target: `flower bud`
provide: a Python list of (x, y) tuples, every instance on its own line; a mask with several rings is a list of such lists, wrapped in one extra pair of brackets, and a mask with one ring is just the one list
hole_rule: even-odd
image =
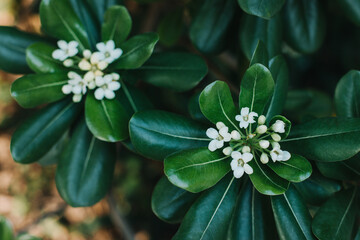
[(100, 61), (97, 66), (98, 66), (99, 69), (102, 70), (106, 69), (108, 67), (108, 63), (104, 61)]
[(63, 62), (63, 63), (65, 67), (70, 67), (74, 65), (74, 61), (72, 59), (68, 59)]
[(267, 140), (260, 140), (259, 143), (260, 147), (265, 149), (269, 147), (270, 146), (270, 142)]
[(83, 51), (83, 54), (84, 58), (89, 59), (91, 58), (91, 54), (92, 54), (90, 50), (87, 49)]
[(279, 148), (280, 150), (280, 144), (276, 142), (272, 142), (271, 144), (273, 148)]
[(240, 133), (238, 131), (234, 130), (231, 132), (231, 138), (235, 140), (240, 140), (241, 138)]
[(114, 80), (116, 81), (120, 79), (120, 75), (116, 73), (113, 73), (111, 74), (113, 79)]
[(223, 151), (224, 155), (229, 156), (232, 152), (232, 148), (231, 147), (227, 147), (223, 149)]
[(82, 98), (82, 95), (80, 94), (77, 94), (73, 95), (73, 99), (72, 97), (73, 101), (74, 102), (80, 102)]
[(242, 148), (242, 152), (245, 153), (249, 153), (251, 150), (249, 146), (245, 146)]
[(258, 119), (258, 123), (259, 125), (263, 125), (265, 123), (266, 119), (267, 118), (263, 115), (260, 115)]
[(217, 129), (220, 129), (226, 126), (225, 125), (223, 122), (217, 122), (216, 125)]
[(281, 136), (278, 134), (275, 133), (271, 134), (272, 139), (276, 142), (279, 142), (281, 140)]
[(276, 121), (271, 127), (272, 130), (274, 130), (274, 132), (280, 133), (284, 133), (285, 131), (285, 124), (284, 122), (280, 120), (276, 120)]
[(269, 159), (268, 155), (266, 153), (262, 153), (260, 157), (260, 161), (264, 164), (268, 163)]
[(265, 125), (261, 125), (257, 127), (256, 132), (260, 134), (262, 134), (266, 133), (267, 129), (267, 126)]

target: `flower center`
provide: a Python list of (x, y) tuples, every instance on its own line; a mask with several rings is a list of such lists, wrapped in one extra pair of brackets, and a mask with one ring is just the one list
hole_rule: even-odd
[(248, 115), (244, 115), (246, 116), (243, 116), (244, 121), (248, 121), (249, 120), (249, 116)]
[(108, 58), (112, 55), (108, 52), (107, 52), (104, 54), (106, 58)]

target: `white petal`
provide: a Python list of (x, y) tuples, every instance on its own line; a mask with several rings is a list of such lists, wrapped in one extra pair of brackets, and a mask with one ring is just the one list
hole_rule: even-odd
[(236, 115), (235, 118), (237, 121), (241, 121), (242, 117), (241, 115)]
[(231, 157), (236, 160), (237, 160), (242, 158), (242, 154), (238, 151), (234, 151), (231, 153)]
[(249, 153), (245, 152), (247, 153), (243, 153), (242, 156), (242, 160), (246, 163), (252, 160), (253, 158), (253, 154)]
[(116, 82), (114, 81), (108, 84), (108, 88), (113, 91), (115, 91), (119, 89), (120, 89), (121, 85), (119, 82)]
[(228, 127), (223, 127), (219, 129), (219, 134), (223, 136), (228, 133)]
[(233, 171), (237, 169), (238, 167), (238, 161), (236, 160), (232, 160), (230, 164), (231, 168)]
[(250, 112), (249, 115), (250, 118), (258, 117), (258, 113), (254, 112)]
[(242, 177), (244, 173), (244, 169), (242, 168), (238, 168), (232, 173), (234, 173), (234, 177), (237, 178), (241, 178)]
[(84, 58), (89, 59), (90, 59), (92, 54), (90, 50), (87, 49), (83, 51), (83, 54)]
[(217, 148), (219, 149), (223, 147), (224, 146), (224, 142), (225, 141), (221, 140), (222, 141), (216, 140), (217, 141), (216, 144)]
[(62, 50), (58, 49), (52, 52), (52, 57), (57, 60), (64, 61), (67, 57), (66, 53)]
[(59, 40), (57, 43), (58, 47), (63, 50), (67, 50), (68, 46), (67, 42), (63, 40)]
[(247, 128), (249, 125), (249, 123), (245, 121), (240, 121), (240, 126), (239, 124), (240, 128)]
[(105, 97), (110, 100), (115, 98), (115, 94), (114, 91), (107, 89), (105, 89)]
[(120, 79), (120, 75), (116, 73), (113, 73), (111, 74), (113, 79), (114, 80), (116, 81)]
[(102, 53), (98, 52), (94, 52), (91, 56), (90, 61), (92, 64), (95, 64), (100, 63), (98, 62), (105, 58), (105, 57)]
[(78, 49), (74, 48), (72, 48), (68, 50), (68, 56), (71, 57), (75, 56), (78, 52)]
[(84, 75), (84, 79), (86, 82), (90, 82), (94, 80), (95, 78), (95, 76), (93, 72), (90, 71), (88, 72)]
[(249, 175), (253, 173), (253, 170), (251, 166), (247, 164), (246, 163), (243, 167), (246, 173)]
[(76, 41), (70, 41), (68, 45), (68, 48), (77, 48), (79, 45), (80, 44)]
[(273, 162), (277, 161), (278, 155), (274, 152), (271, 151), (270, 153), (271, 159), (272, 157)]
[(112, 52), (111, 56), (113, 56), (111, 57), (115, 59), (114, 60), (118, 59), (123, 54), (123, 50), (119, 48), (117, 49), (116, 49)]
[(282, 154), (282, 161), (286, 161), (290, 159), (291, 158), (291, 154), (287, 151), (283, 151)]
[(241, 114), (242, 116), (250, 114), (249, 113), (249, 108), (247, 107), (245, 107), (241, 109)]
[(82, 93), (82, 87), (79, 85), (77, 85), (72, 88), (72, 92), (77, 95)]
[(102, 76), (97, 76), (95, 79), (95, 81), (96, 85), (100, 87), (105, 84), (105, 82)]
[(67, 95), (68, 93), (69, 95), (72, 91), (72, 89), (71, 85), (67, 84), (68, 85), (64, 85), (62, 88), (62, 92)]
[(106, 47), (105, 43), (101, 42), (96, 44), (96, 48), (101, 52), (106, 52)]
[(217, 142), (217, 140), (213, 140), (209, 143), (208, 148), (209, 150), (213, 152), (213, 151), (217, 150), (216, 144)]
[(96, 83), (93, 81), (92, 81), (87, 84), (87, 85), (89, 89), (95, 89), (96, 87)]
[(206, 134), (209, 138), (214, 139), (216, 139), (218, 136), (219, 135), (217, 130), (213, 128), (208, 128), (206, 132)]
[(232, 141), (231, 140), (231, 134), (229, 133), (225, 133), (227, 134), (221, 135), (223, 136), (223, 140), (226, 142)]
[(80, 94), (78, 95), (73, 95), (73, 99), (72, 97), (73, 101), (74, 102), (80, 102), (82, 98), (82, 95)]
[(108, 67), (108, 63), (104, 61), (100, 61), (97, 66), (100, 70), (103, 70), (107, 68)]
[(111, 83), (113, 80), (112, 75), (110, 74), (106, 75), (104, 77), (104, 82), (107, 83)]
[(115, 42), (113, 40), (109, 40), (108, 42), (107, 40), (106, 46), (106, 50), (109, 51), (109, 52), (114, 50), (115, 48)]
[(95, 90), (94, 95), (97, 100), (102, 100), (104, 97), (104, 90), (101, 88), (99, 88)]
[(87, 60), (84, 59), (80, 61), (78, 65), (81, 70), (86, 71), (90, 70), (92, 66), (91, 65)]
[(222, 122), (217, 122), (216, 125), (217, 129), (219, 129), (219, 130), (227, 126)]

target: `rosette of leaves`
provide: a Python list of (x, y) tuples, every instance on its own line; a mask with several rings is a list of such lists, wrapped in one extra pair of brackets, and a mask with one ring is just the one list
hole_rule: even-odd
[[(116, 159), (115, 142), (128, 140), (128, 123), (133, 113), (153, 106), (143, 93), (136, 88), (126, 73), (132, 73), (148, 83), (161, 87), (170, 87), (177, 91), (185, 91), (195, 86), (207, 74), (207, 68), (203, 60), (198, 56), (186, 53), (158, 53), (151, 56), (159, 37), (154, 33), (145, 33), (129, 37), (132, 26), (132, 20), (126, 8), (116, 4), (116, 1), (43, 0), (40, 5), (40, 17), (43, 31), (48, 37), (34, 35), (9, 27), (0, 27), (0, 68), (12, 73), (28, 74), (14, 81), (11, 91), (14, 98), (22, 107), (31, 108), (48, 104), (35, 113), (20, 126), (13, 135), (11, 146), (11, 153), (16, 162), (26, 164), (38, 161), (43, 164), (58, 163), (56, 174), (56, 184), (61, 196), (72, 206), (88, 206), (94, 204), (105, 196), (111, 184)], [(67, 72), (71, 71), (78, 72), (77, 67), (65, 67), (62, 62), (52, 58), (52, 53), (57, 48), (53, 38), (68, 41), (77, 41), (80, 52), (86, 49), (94, 51), (97, 43), (113, 40), (117, 48), (122, 48), (123, 55), (107, 67), (120, 75), (121, 88), (116, 93), (115, 99), (95, 99), (93, 91), (88, 91), (82, 102), (75, 103), (61, 91), (68, 80)], [(191, 73), (181, 75), (177, 73), (191, 69)]]

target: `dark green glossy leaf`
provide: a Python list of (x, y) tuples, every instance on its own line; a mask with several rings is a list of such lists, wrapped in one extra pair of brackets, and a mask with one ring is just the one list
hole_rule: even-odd
[(9, 220), (2, 216), (0, 216), (0, 239), (5, 240), (13, 240), (14, 238), (13, 229), (12, 225)]
[(140, 69), (136, 70), (136, 75), (142, 80), (158, 87), (162, 87), (177, 91), (186, 91), (195, 87), (204, 77), (207, 73), (207, 65), (201, 57), (193, 54), (180, 52), (165, 52), (161, 53), (154, 53), (151, 57)]
[(270, 20), (264, 20), (264, 19), (249, 15), (245, 15), (240, 25), (240, 35), (239, 40), (241, 49), (247, 58), (251, 60), (251, 58), (255, 49), (260, 39), (265, 45), (268, 52), (269, 58), (271, 58), (279, 54), (281, 49), (282, 39), (282, 24), (280, 15), (277, 15)]
[(285, 123), (285, 129), (284, 127), (285, 132), (283, 133), (278, 133), (281, 137), (281, 139), (286, 139), (288, 136), (290, 132), (292, 124), (291, 123), (288, 119), (283, 116), (279, 115), (274, 116), (269, 122), (270, 130), (272, 126), (277, 120), (279, 120)]
[(360, 27), (360, 2), (356, 0), (338, 0), (337, 2), (340, 4), (344, 12), (346, 17), (347, 17)]
[(207, 147), (201, 148), (180, 151), (165, 158), (164, 163), (164, 171), (169, 180), (175, 185), (188, 191), (196, 193), (212, 187), (230, 171), (230, 157), (225, 155), (220, 151), (213, 152), (209, 151)]
[(115, 163), (115, 147), (113, 144), (97, 140), (89, 131), (84, 121), (80, 121), (72, 137), (59, 162), (55, 177), (57, 189), (64, 200), (73, 207), (81, 207), (90, 206), (98, 202), (105, 196), (111, 185)]
[(0, 68), (5, 71), (12, 73), (20, 74), (31, 73), (31, 70), (27, 64), (26, 59), (26, 48), (35, 42), (42, 41), (42, 37), (20, 31), (15, 28), (11, 27), (0, 26)]
[(118, 48), (127, 38), (131, 30), (132, 26), (132, 22), (131, 17), (128, 11), (125, 7), (121, 6), (111, 6), (106, 12), (104, 18), (104, 22), (102, 26), (102, 41), (113, 40)]
[(265, 196), (259, 193), (252, 185), (250, 181), (246, 181), (248, 182), (243, 186), (241, 191), (238, 197), (236, 205), (230, 225), (227, 238), (229, 240), (247, 240), (251, 239), (262, 240), (269, 239), (267, 240), (277, 239), (275, 228), (275, 223), (272, 216), (272, 212), (270, 208), (270, 204), (269, 199)]
[(288, 138), (282, 141), (282, 146), (287, 149), (292, 153), (296, 153), (300, 154), (308, 159), (324, 162), (333, 162), (345, 160), (357, 154), (360, 150), (360, 145), (358, 142), (360, 135), (360, 119), (321, 118), (323, 119), (318, 119), (294, 126)]
[(34, 72), (39, 73), (49, 73), (64, 72), (69, 71), (63, 64), (61, 61), (56, 60), (52, 58), (52, 52), (56, 49), (54, 46), (44, 43), (39, 42), (31, 45), (26, 49), (26, 60), (29, 66)]
[(123, 0), (86, 0), (94, 13), (97, 19), (99, 24), (102, 24), (104, 21), (104, 16), (106, 12), (107, 9), (112, 6), (117, 5), (123, 4)]
[(282, 194), (288, 189), (289, 183), (289, 182), (284, 179), (280, 177), (274, 172), (266, 165), (262, 164), (257, 158), (258, 157), (254, 155), (254, 159), (253, 160), (249, 162), (249, 164), (253, 169), (253, 173), (249, 176), (251, 181), (256, 189), (261, 193), (267, 195), (277, 195)]
[(69, 0), (42, 0), (40, 7), (40, 17), (43, 31), (49, 35), (62, 40), (69, 41), (76, 40), (79, 44), (80, 49), (89, 49), (90, 45), (88, 40), (88, 36), (84, 26), (83, 25), (72, 8), (69, 8), (70, 3)]
[(164, 175), (159, 181), (155, 187), (154, 191), (152, 195), (151, 204), (153, 212), (162, 220), (171, 223), (177, 223), (181, 221), (191, 206), (194, 202), (200, 195), (192, 193), (177, 187), (170, 183)]
[(268, 67), (269, 59), (267, 50), (265, 44), (260, 40), (259, 40), (254, 52), (251, 58), (250, 62), (250, 66), (251, 66), (257, 63), (264, 65), (266, 67)]
[(121, 43), (121, 48), (123, 51), (122, 55), (112, 66), (117, 69), (135, 69), (140, 67), (149, 59), (159, 38), (156, 33), (144, 33), (146, 34), (137, 35), (131, 38), (122, 44)]
[(235, 204), (239, 186), (239, 181), (235, 180), (230, 173), (229, 175), (208, 191), (204, 192), (201, 196), (192, 206), (184, 218), (180, 227), (173, 239), (178, 240), (190, 239), (197, 240), (224, 239), (227, 233), (227, 227), (230, 222)]
[(339, 162), (331, 162), (324, 163), (320, 162), (316, 162), (316, 164), (319, 170), (322, 174), (323, 175), (329, 178), (331, 178), (339, 180), (359, 180), (360, 178), (360, 154), (358, 153), (353, 157), (347, 160)]
[(294, 185), (305, 200), (309, 204), (317, 206), (322, 204), (324, 202), (336, 192), (340, 191), (341, 187), (341, 185), (337, 182), (333, 180), (324, 177), (316, 172), (314, 172), (310, 178), (303, 182), (294, 184)]
[(350, 240), (351, 238), (352, 230), (354, 226), (358, 208), (357, 203), (357, 191), (356, 187), (351, 189), (345, 190), (337, 193), (326, 202), (317, 212), (315, 216), (312, 224), (312, 228), (314, 233), (318, 239), (322, 240), (326, 240), (330, 239), (335, 240)]
[(285, 2), (285, 0), (265, 0), (267, 1), (259, 0), (238, 0), (238, 2), (240, 6), (246, 13), (260, 17), (265, 19), (269, 19), (274, 16), (274, 15), (280, 11)]
[(311, 230), (311, 225), (312, 219), (308, 209), (305, 203), (300, 195), (294, 187), (290, 186), (288, 190), (284, 194), (277, 196), (271, 197), (272, 206), (277, 227), (279, 235), (281, 240), (285, 240), (289, 239), (296, 240), (307, 240), (311, 239), (315, 240)]
[(69, 132), (71, 131), (66, 131), (60, 138), (51, 148), (48, 152), (36, 162), (42, 166), (48, 166), (52, 165), (57, 164), (59, 160), (61, 155), (64, 150), (70, 139)]
[(188, 103), (188, 111), (190, 115), (193, 119), (198, 120), (203, 122), (207, 122), (208, 121), (204, 115), (202, 113), (200, 108), (199, 101), (200, 93), (202, 92), (197, 92), (199, 93), (194, 94), (190, 99)]
[(183, 20), (184, 10), (185, 9), (181, 8), (170, 12), (161, 20), (157, 29), (158, 35), (159, 33), (160, 43), (168, 47), (172, 46), (177, 43), (182, 34), (185, 27), (184, 21)]
[(122, 85), (118, 93), (118, 99), (127, 111), (131, 117), (135, 112), (136, 112), (144, 110), (152, 109), (153, 105), (146, 95), (141, 91), (137, 88), (130, 85), (129, 85), (123, 81), (120, 80)]
[(192, 23), (190, 27), (190, 37), (193, 43), (201, 52), (208, 53), (218, 53), (222, 51), (225, 46), (226, 34), (232, 19), (235, 13), (236, 7), (236, 0), (206, 0), (202, 5), (200, 9)]
[(200, 147), (208, 145), (210, 140), (206, 135), (206, 128), (197, 122), (179, 115), (162, 111), (154, 110), (137, 112), (130, 120), (130, 136), (133, 144), (138, 151), (143, 155), (151, 159), (162, 160), (167, 156), (178, 151), (187, 149)]
[(67, 73), (51, 73), (49, 74), (36, 74), (26, 75), (18, 79), (12, 84), (11, 91), (12, 96), (22, 107), (27, 108), (32, 108), (45, 103), (49, 103), (57, 101), (65, 97), (62, 91), (62, 86), (66, 84), (68, 80)]
[(294, 182), (299, 182), (303, 181), (308, 178), (311, 174), (312, 173), (312, 169), (311, 165), (306, 159), (299, 155), (293, 154), (292, 154), (290, 159), (287, 161), (278, 161), (274, 163), (273, 162), (269, 162), (268, 164), (271, 169), (277, 174), (281, 177), (289, 181)]
[(284, 10), (284, 31), (286, 39), (290, 46), (299, 52), (309, 54), (315, 52), (321, 45), (324, 39), (325, 35), (325, 17), (322, 11), (320, 2), (317, 0), (287, 0)]
[(269, 69), (275, 82), (274, 92), (272, 96), (266, 111), (266, 118), (269, 120), (274, 116), (282, 113), (286, 100), (289, 80), (289, 72), (288, 67), (286, 61), (284, 57), (279, 55), (270, 60), (269, 65)]
[(235, 117), (237, 113), (231, 94), (230, 90), (228, 86), (225, 82), (219, 81), (215, 81), (207, 86), (202, 92), (199, 99), (200, 108), (205, 117), (210, 121), (215, 124), (218, 122), (222, 122), (231, 129), (238, 129), (237, 124), (235, 121)]
[(343, 117), (360, 117), (360, 93), (359, 95), (360, 89), (360, 71), (352, 70), (345, 75), (341, 79), (337, 85), (335, 92), (335, 104), (337, 115)]
[(246, 71), (241, 82), (240, 92), (239, 99), (239, 109), (246, 107), (250, 108), (250, 112), (255, 112), (259, 114), (262, 114), (265, 107), (270, 98), (273, 93), (274, 87), (274, 81), (269, 70), (264, 66), (260, 64), (254, 64)]
[(11, 151), (13, 159), (17, 162), (22, 163), (31, 163), (40, 160), (62, 136), (76, 118), (80, 109), (78, 104), (66, 100), (53, 104), (39, 111), (33, 116), (25, 121), (16, 131), (13, 135), (11, 145)]
[(105, 99), (100, 101), (96, 99), (93, 94), (89, 94), (86, 98), (85, 107), (85, 115), (86, 123), (90, 131), (99, 139), (104, 141), (113, 142), (124, 140), (129, 137), (128, 128), (128, 123), (131, 117), (121, 103), (116, 99), (111, 100)]

